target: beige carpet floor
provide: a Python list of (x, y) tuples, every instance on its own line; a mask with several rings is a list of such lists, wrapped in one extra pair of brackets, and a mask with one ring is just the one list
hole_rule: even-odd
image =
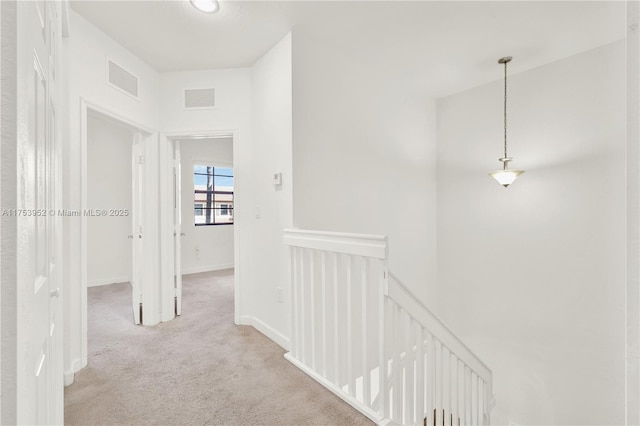
[(130, 287), (128, 283), (89, 288), (88, 296), (89, 365), (76, 374), (74, 383), (65, 389), (65, 423), (72, 425), (372, 425), (367, 419), (283, 358), (284, 350), (253, 328), (233, 325), (233, 270), (185, 275), (183, 295), (183, 315), (177, 319), (151, 327), (134, 326), (130, 301)]

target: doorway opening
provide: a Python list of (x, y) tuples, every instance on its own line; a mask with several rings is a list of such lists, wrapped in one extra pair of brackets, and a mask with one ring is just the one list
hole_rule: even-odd
[[(131, 230), (124, 237), (132, 243), (130, 280), (132, 289), (132, 303), (134, 322), (151, 325), (170, 320), (180, 313), (181, 288), (177, 281), (181, 280), (182, 273), (173, 267), (182, 265), (182, 250), (175, 250), (175, 244), (180, 244), (182, 231), (173, 223), (180, 214), (176, 208), (175, 191), (176, 175), (174, 169), (183, 165), (174, 158), (176, 148), (187, 141), (208, 139), (213, 140), (226, 139), (232, 141), (232, 159), (234, 174), (238, 173), (238, 140), (236, 131), (210, 131), (198, 134), (163, 134), (134, 122), (107, 109), (81, 99), (81, 133), (80, 210), (90, 210), (87, 166), (89, 118), (94, 116), (130, 130), (132, 151), (129, 161), (120, 167), (131, 167), (131, 191), (133, 195), (131, 218)], [(82, 365), (88, 365), (88, 345), (87, 326), (88, 322), (87, 295), (89, 281), (88, 236), (89, 218), (83, 215), (80, 219), (80, 271), (81, 291), (80, 316)], [(234, 322), (240, 325), (239, 252), (239, 219), (235, 213), (240, 199), (239, 182), (235, 179), (233, 199), (233, 255), (229, 263), (218, 263), (217, 267), (233, 265), (234, 301)], [(142, 307), (151, 306), (141, 314), (140, 307), (143, 294), (147, 297)], [(147, 185), (153, 185), (152, 191), (140, 190)], [(190, 212), (193, 218), (195, 211), (193, 203)], [(205, 246), (197, 248), (200, 253), (206, 250)], [(140, 295), (140, 302), (136, 304), (136, 295)], [(219, 206), (221, 214), (224, 206)], [(227, 214), (230, 206), (226, 204)], [(136, 292), (136, 282), (139, 287)]]
[[(180, 237), (175, 239), (174, 256), (175, 286), (182, 289), (182, 275), (206, 273), (233, 269), (235, 323), (239, 324), (238, 253), (238, 238), (239, 234), (236, 214), (237, 202), (240, 197), (236, 178), (237, 172), (238, 152), (234, 131), (215, 132), (193, 135), (176, 134), (168, 136), (174, 152), (174, 213), (175, 233)], [(177, 314), (180, 314), (181, 300), (176, 300)]]
[(87, 218), (87, 286), (92, 287), (118, 283), (130, 283), (132, 271), (131, 226), (132, 198), (132, 182), (131, 153), (134, 134), (129, 127), (118, 121), (109, 119), (102, 114), (90, 111), (87, 121), (87, 208), (83, 213)]
[[(135, 211), (134, 200), (135, 180), (132, 154), (133, 155), (137, 141), (153, 134), (151, 130), (113, 112), (81, 99), (81, 133), (80, 226), (81, 325), (82, 329), (81, 342), (82, 365), (87, 365), (88, 357), (88, 311), (87, 296), (89, 288), (98, 287), (108, 284), (119, 283), (132, 287), (132, 295), (136, 272), (139, 267), (134, 251), (135, 242), (133, 238)], [(123, 306), (123, 320), (131, 321), (132, 315), (135, 322), (135, 310), (131, 315), (131, 305)]]
[[(132, 148), (135, 136), (135, 130), (125, 123), (93, 110), (89, 110), (87, 118), (87, 148), (86, 152), (87, 176), (87, 192), (86, 196), (87, 208), (82, 211), (82, 215), (86, 217), (87, 245), (86, 257), (87, 289), (87, 306), (88, 354), (94, 353), (100, 349), (100, 341), (96, 341), (96, 337), (106, 338), (120, 331), (119, 327), (131, 324), (135, 318), (131, 311), (131, 302), (133, 263), (132, 225), (133, 201), (133, 185)], [(107, 316), (110, 326), (108, 330), (96, 330), (96, 319)], [(107, 304), (117, 307), (106, 312)], [(122, 293), (128, 296), (124, 298), (119, 297)]]

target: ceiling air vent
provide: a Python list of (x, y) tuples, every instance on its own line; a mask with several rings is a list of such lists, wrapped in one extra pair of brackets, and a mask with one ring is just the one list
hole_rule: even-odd
[(215, 88), (208, 88), (206, 89), (185, 89), (184, 102), (185, 109), (190, 109), (215, 108)]
[(110, 60), (108, 60), (108, 83), (112, 86), (138, 99), (138, 87), (139, 81), (138, 77), (125, 70), (117, 64)]

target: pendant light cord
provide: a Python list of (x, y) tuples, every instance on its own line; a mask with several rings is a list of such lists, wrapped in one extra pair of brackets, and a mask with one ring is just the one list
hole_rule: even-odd
[[(504, 64), (504, 158), (507, 158), (507, 61)], [(506, 169), (506, 162), (505, 167)]]

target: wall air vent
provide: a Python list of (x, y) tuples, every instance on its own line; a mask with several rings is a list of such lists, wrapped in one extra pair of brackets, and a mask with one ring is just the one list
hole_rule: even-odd
[(138, 77), (127, 71), (123, 68), (109, 59), (108, 61), (107, 80), (109, 85), (126, 93), (138, 99), (138, 89), (139, 81)]
[(192, 109), (215, 108), (215, 88), (207, 88), (205, 89), (186, 89), (184, 92), (184, 105), (185, 109)]

